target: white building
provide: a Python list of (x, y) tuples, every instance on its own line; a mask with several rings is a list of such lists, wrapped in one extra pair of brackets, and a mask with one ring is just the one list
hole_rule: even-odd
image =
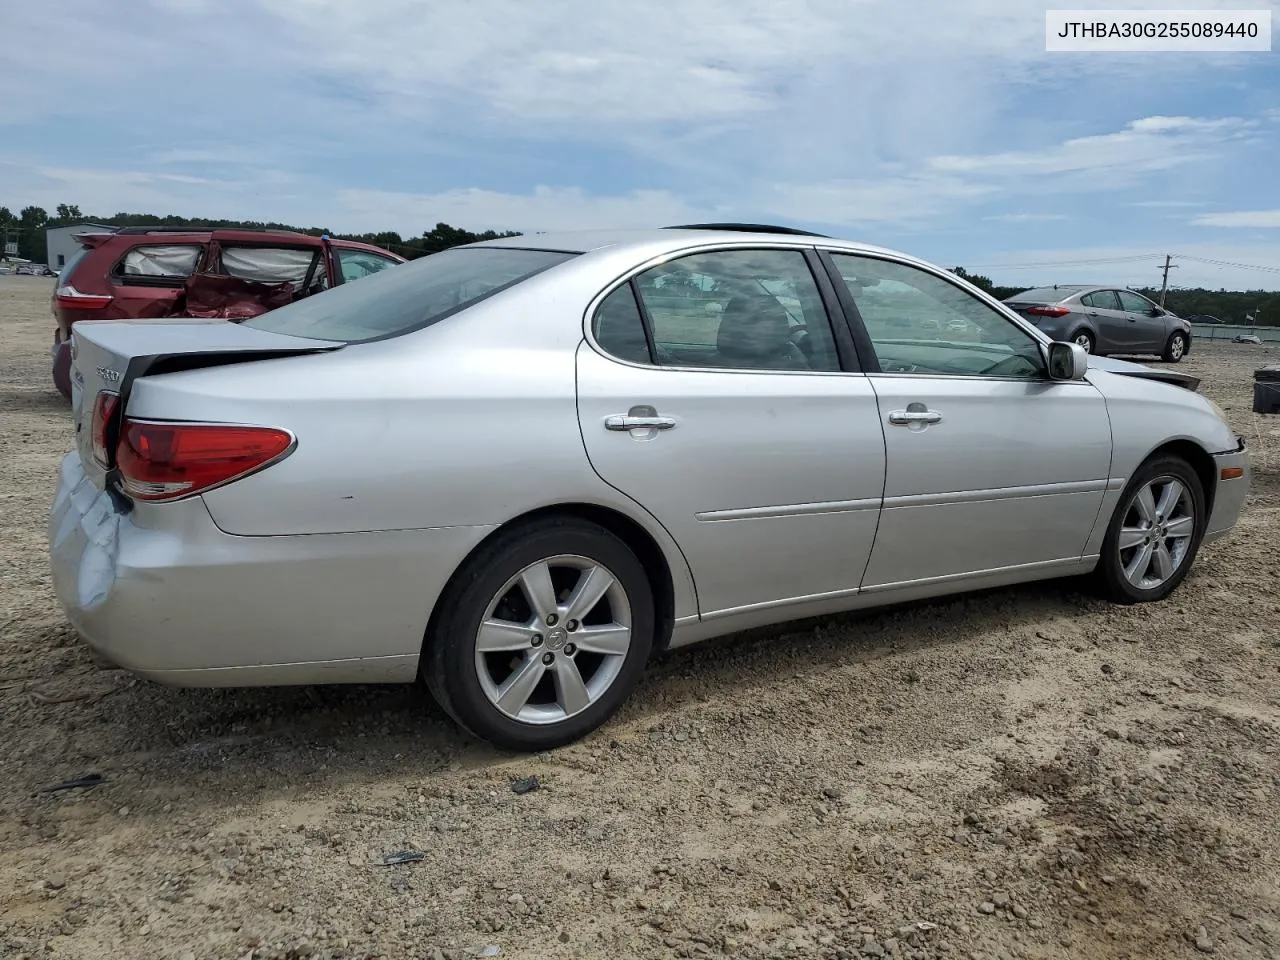
[(81, 223), (72, 225), (46, 229), (48, 265), (54, 270), (60, 272), (76, 252), (81, 248), (81, 244), (75, 239), (75, 234), (94, 232), (112, 232), (117, 228), (93, 223)]

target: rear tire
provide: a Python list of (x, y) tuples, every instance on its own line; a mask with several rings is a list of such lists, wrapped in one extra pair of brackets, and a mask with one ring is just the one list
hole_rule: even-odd
[(1164, 455), (1141, 465), (1127, 484), (1109, 524), (1095, 576), (1104, 595), (1115, 603), (1130, 604), (1162, 600), (1174, 591), (1186, 577), (1197, 555), (1207, 523), (1205, 496), (1198, 475), (1184, 459)]
[(1071, 341), (1083, 348), (1087, 354), (1092, 354), (1095, 352), (1096, 344), (1094, 337), (1088, 330), (1081, 329), (1072, 334)]
[(622, 705), (642, 675), (654, 643), (656, 616), (652, 590), (642, 564), (624, 541), (598, 525), (568, 517), (550, 517), (506, 530), (468, 560), (447, 588), (425, 644), (421, 673), (435, 699), (465, 730), (504, 749), (529, 752), (550, 749), (578, 740), (605, 723)]
[(1163, 361), (1173, 363), (1180, 362), (1186, 352), (1187, 342), (1186, 336), (1181, 332), (1174, 332), (1169, 338), (1162, 355)]

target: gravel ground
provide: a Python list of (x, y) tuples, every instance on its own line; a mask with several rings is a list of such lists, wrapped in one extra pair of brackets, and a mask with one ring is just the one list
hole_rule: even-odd
[[(1117, 609), (1060, 582), (759, 633), (664, 658), (615, 721), (586, 742), (536, 758), (506, 756), (460, 736), (418, 689), (377, 687), (192, 692), (158, 687), (99, 666), (59, 616), (46, 570), (44, 524), (58, 459), (70, 445), (68, 412), (48, 383), (49, 281), (0, 276), (0, 917), (0, 956), (199, 958), (705, 957), (902, 957), (925, 958), (1280, 957), (1280, 605), (1276, 585), (1280, 521), (1280, 426), (1250, 413), (1251, 370), (1276, 359), (1270, 348), (1201, 344), (1179, 368), (1197, 373), (1255, 450), (1255, 492), (1234, 538), (1205, 549), (1188, 583), (1165, 604)], [(40, 789), (95, 773), (101, 786), (47, 793)], [(416, 850), (419, 861), (385, 866), (383, 856)], [(512, 783), (532, 776), (540, 788), (517, 794)]]

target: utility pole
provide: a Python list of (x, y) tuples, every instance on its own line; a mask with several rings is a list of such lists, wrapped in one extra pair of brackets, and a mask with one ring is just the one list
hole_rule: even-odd
[(1166, 254), (1165, 263), (1162, 269), (1162, 284), (1159, 301), (1159, 306), (1163, 309), (1165, 305), (1165, 301), (1168, 284), (1168, 274), (1170, 269), (1176, 269), (1177, 265), (1171, 265), (1171, 255)]

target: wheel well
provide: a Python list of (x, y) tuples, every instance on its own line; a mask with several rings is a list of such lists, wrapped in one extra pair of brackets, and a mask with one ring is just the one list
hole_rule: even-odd
[(1200, 445), (1188, 440), (1179, 440), (1170, 442), (1154, 450), (1148, 459), (1164, 455), (1176, 456), (1186, 461), (1192, 468), (1201, 482), (1206, 502), (1206, 516), (1211, 513), (1216, 489), (1216, 472), (1214, 460)]
[[(624, 542), (636, 555), (648, 576), (654, 596), (657, 632), (653, 649), (654, 654), (666, 651), (674, 626), (674, 587), (671, 571), (661, 548), (644, 528), (628, 517), (609, 508), (591, 504), (574, 503), (551, 506), (525, 513), (501, 525), (476, 546), (457, 567), (462, 570), (475, 554), (489, 545), (494, 538), (520, 525), (550, 517), (572, 517), (594, 523), (608, 530)], [(453, 586), (457, 574), (456, 570), (436, 603), (427, 628), (427, 637), (431, 635), (442, 600)]]

